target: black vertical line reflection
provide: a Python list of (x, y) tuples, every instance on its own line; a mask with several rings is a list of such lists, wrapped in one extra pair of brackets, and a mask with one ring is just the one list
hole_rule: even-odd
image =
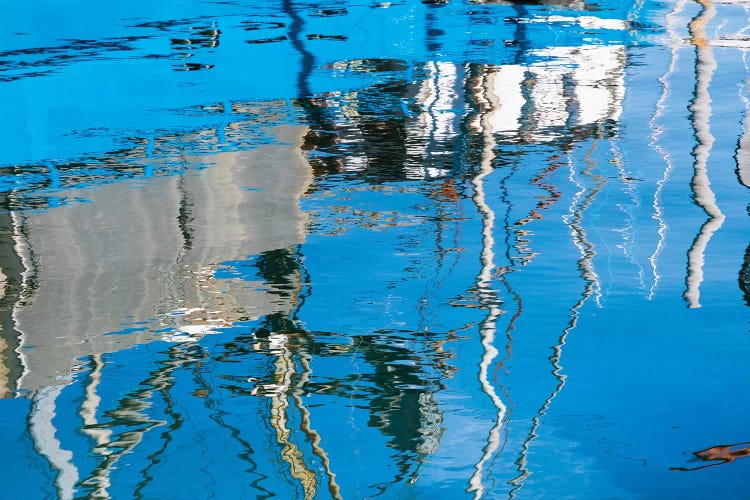
[(741, 267), (739, 272), (738, 279), (739, 287), (742, 292), (746, 304), (750, 307), (750, 244), (746, 249)]
[[(527, 23), (523, 22), (515, 22), (515, 34), (514, 41), (519, 45), (514, 59), (516, 64), (521, 64), (526, 53), (531, 47), (531, 41), (527, 33)], [(513, 4), (513, 9), (516, 13), (517, 20), (524, 19), (528, 16), (529, 12), (523, 4)]]
[[(212, 396), (214, 386), (203, 376), (201, 363), (197, 362), (194, 369), (193, 377), (199, 390), (204, 394), (204, 407), (212, 412), (209, 418), (228, 431), (230, 436), (245, 450), (236, 456), (244, 461), (249, 465), (244, 471), (257, 477), (249, 483), (256, 491), (256, 498), (261, 499), (275, 496), (273, 492), (261, 486), (260, 482), (268, 477), (258, 472), (258, 466), (252, 457), (255, 452), (250, 442), (243, 438), (241, 429), (226, 422), (225, 417), (232, 414), (222, 409), (224, 404), (220, 398)], [(199, 355), (196, 360), (210, 356), (204, 348), (200, 348)]]
[(302, 31), (304, 27), (304, 21), (297, 11), (292, 0), (282, 0), (282, 9), (289, 17), (292, 21), (289, 27), (289, 38), (294, 48), (301, 56), (301, 61), (300, 70), (297, 77), (297, 85), (298, 97), (303, 98), (308, 98), (312, 96), (309, 85), (309, 79), (314, 63), (314, 56), (305, 46), (300, 37)]

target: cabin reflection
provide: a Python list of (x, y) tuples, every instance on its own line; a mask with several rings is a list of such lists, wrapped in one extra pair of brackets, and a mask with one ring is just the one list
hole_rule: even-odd
[(562, 143), (598, 134), (606, 126), (619, 120), (624, 89), (625, 47), (618, 45), (603, 46), (560, 47), (529, 52), (531, 64), (494, 66), (474, 65), (460, 66), (447, 62), (429, 62), (415, 67), (412, 72), (423, 77), (414, 83), (403, 79), (404, 63), (397, 61), (363, 61), (347, 63), (346, 69), (366, 67), (368, 71), (396, 72), (389, 82), (360, 91), (343, 94), (338, 93), (304, 100), (303, 107), (314, 124), (302, 147), (311, 154), (310, 161), (316, 174), (333, 173), (355, 174), (371, 181), (382, 182), (404, 179), (430, 179), (456, 175), (481, 147), (477, 144), (462, 144), (466, 141), (476, 141), (476, 136), (463, 133), (467, 126), (476, 131), (481, 128), (471, 110), (477, 100), (476, 91), (461, 83), (474, 74), (484, 74), (490, 98), (499, 104), (490, 117), (490, 132), (498, 136), (498, 144)]

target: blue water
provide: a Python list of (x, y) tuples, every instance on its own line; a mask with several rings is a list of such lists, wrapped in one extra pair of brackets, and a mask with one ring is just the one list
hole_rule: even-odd
[(490, 2), (397, 0), (392, 2), (227, 1), (123, 2), (0, 2), (0, 288), (1, 498), (743, 498), (750, 471), (749, 441), (750, 171), (750, 4), (691, 0)]

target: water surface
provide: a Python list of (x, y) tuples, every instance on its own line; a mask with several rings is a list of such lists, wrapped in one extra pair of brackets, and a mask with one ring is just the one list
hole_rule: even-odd
[(92, 2), (0, 2), (0, 96), (5, 118), (0, 124), (0, 349), (0, 431), (4, 437), (2, 496), (10, 498), (636, 498), (742, 497), (750, 469), (748, 419), (750, 264), (748, 209), (750, 159), (748, 63), (750, 4), (687, 0), (494, 2), (447, 1), (341, 2)]

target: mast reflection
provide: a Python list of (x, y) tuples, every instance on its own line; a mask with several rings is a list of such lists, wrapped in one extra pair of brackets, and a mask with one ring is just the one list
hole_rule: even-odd
[(479, 330), (483, 351), (479, 366), (479, 381), (483, 391), (492, 402), (497, 411), (495, 424), (489, 432), (482, 456), (475, 466), (475, 471), (469, 482), (469, 491), (474, 493), (474, 499), (481, 498), (485, 492), (484, 477), (484, 466), (493, 456), (501, 445), (500, 433), (501, 427), (506, 417), (507, 407), (498, 394), (488, 375), (489, 369), (499, 352), (494, 344), (498, 318), (503, 312), (496, 292), (492, 287), (492, 276), (495, 270), (494, 236), (495, 224), (495, 213), (488, 203), (484, 185), (485, 178), (492, 173), (496, 142), (490, 122), (493, 113), (502, 105), (497, 97), (488, 91), (484, 78), (479, 77), (476, 87), (476, 94), (483, 108), (480, 112), (479, 125), (483, 144), (478, 172), (471, 182), (474, 188), (473, 200), (482, 219), (482, 247), (480, 255), (481, 269), (476, 279), (476, 291), (480, 306), (487, 310), (487, 317), (480, 323)]
[(717, 65), (705, 28), (708, 23), (716, 14), (716, 8), (711, 0), (696, 0), (702, 7), (700, 13), (689, 24), (690, 39), (696, 50), (696, 81), (694, 98), (690, 107), (693, 127), (697, 143), (692, 152), (694, 159), (694, 173), (691, 183), (695, 202), (704, 210), (708, 218), (701, 227), (688, 252), (686, 289), (683, 295), (690, 308), (700, 307), (700, 286), (703, 280), (704, 257), (706, 248), (712, 236), (722, 225), (725, 218), (718, 205), (708, 177), (707, 163), (715, 139), (710, 131), (711, 101), (709, 90), (712, 77)]

